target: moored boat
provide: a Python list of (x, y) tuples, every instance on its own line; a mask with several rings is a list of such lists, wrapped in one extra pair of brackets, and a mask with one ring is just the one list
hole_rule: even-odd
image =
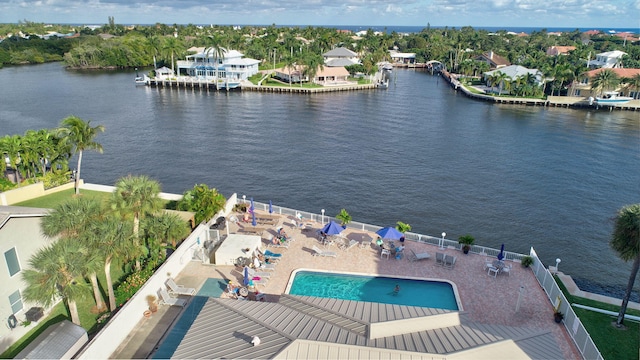
[(619, 92), (613, 91), (604, 92), (603, 97), (596, 97), (594, 101), (593, 98), (590, 98), (590, 103), (594, 102), (598, 106), (613, 106), (623, 104), (633, 100), (633, 97), (619, 96)]

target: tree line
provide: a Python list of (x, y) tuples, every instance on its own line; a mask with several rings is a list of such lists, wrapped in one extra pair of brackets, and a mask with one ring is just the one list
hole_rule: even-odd
[[(162, 66), (172, 67), (177, 59), (183, 59), (190, 47), (224, 48), (238, 50), (248, 57), (262, 60), (264, 68), (270, 68), (269, 64), (289, 65), (296, 64), (312, 65), (320, 62), (322, 54), (336, 47), (345, 47), (357, 53), (361, 60), (361, 65), (350, 70), (372, 73), (376, 70), (376, 63), (390, 60), (389, 49), (415, 53), (417, 62), (436, 60), (444, 64), (449, 71), (466, 75), (478, 75), (489, 70), (485, 63), (475, 59), (483, 53), (492, 51), (515, 64), (540, 70), (546, 78), (553, 79), (545, 93), (560, 92), (587, 70), (586, 62), (598, 53), (615, 50), (621, 50), (628, 54), (621, 59), (626, 68), (640, 68), (640, 44), (608, 34), (589, 35), (576, 30), (559, 34), (550, 34), (545, 30), (535, 31), (525, 37), (505, 31), (491, 32), (470, 27), (454, 28), (433, 28), (428, 26), (418, 33), (377, 33), (370, 29), (363, 36), (355, 37), (352, 33), (329, 27), (310, 27), (247, 26), (240, 28), (225, 26), (168, 25), (159, 23), (151, 26), (139, 26), (127, 27), (116, 24), (113, 18), (109, 18), (109, 23), (95, 30), (74, 29), (82, 35), (76, 39), (59, 39), (62, 45), (54, 52), (56, 57), (62, 57), (67, 66), (74, 68), (124, 68)], [(551, 46), (576, 46), (567, 56), (548, 56), (545, 51)], [(33, 43), (35, 49), (44, 40), (14, 41), (10, 37), (0, 44), (0, 62), (6, 62), (1, 49), (6, 46), (5, 42)], [(105, 33), (114, 37), (106, 38)], [(525, 89), (520, 92), (532, 92)]]

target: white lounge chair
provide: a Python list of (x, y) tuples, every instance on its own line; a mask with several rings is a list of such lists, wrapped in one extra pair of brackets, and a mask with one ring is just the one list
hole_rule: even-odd
[(425, 260), (430, 258), (430, 254), (426, 252), (422, 253), (415, 253), (411, 248), (410, 250), (411, 254), (410, 261), (412, 261)]
[(444, 266), (445, 253), (436, 252), (436, 265), (439, 265)]
[(184, 307), (186, 303), (186, 300), (175, 297), (172, 297), (167, 291), (167, 290), (161, 288), (158, 292), (160, 301), (159, 304), (164, 305), (177, 306)]
[(314, 252), (313, 256), (332, 257), (337, 257), (337, 255), (335, 252), (322, 250), (318, 248), (318, 247), (314, 245), (312, 248)]
[(251, 268), (247, 267), (247, 272), (250, 278), (258, 277), (263, 278), (268, 278), (272, 275), (270, 273), (257, 271)]
[(179, 295), (188, 295), (192, 296), (195, 295), (196, 291), (194, 288), (188, 288), (181, 285), (176, 284), (174, 280), (172, 278), (168, 278), (166, 282), (170, 294)]

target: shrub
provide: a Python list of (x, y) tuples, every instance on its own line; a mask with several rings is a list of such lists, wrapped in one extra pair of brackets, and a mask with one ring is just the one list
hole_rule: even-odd
[(116, 298), (116, 302), (118, 306), (121, 306), (128, 301), (153, 274), (153, 270), (151, 267), (147, 267), (138, 272), (135, 272), (127, 276), (123, 282), (114, 290)]
[(532, 265), (533, 263), (533, 258), (530, 256), (524, 256), (521, 261), (521, 263), (523, 267), (528, 267)]

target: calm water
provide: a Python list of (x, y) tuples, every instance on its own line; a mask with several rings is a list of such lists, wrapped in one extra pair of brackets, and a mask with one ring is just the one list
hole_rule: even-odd
[[(378, 277), (325, 273), (305, 271), (301, 271), (296, 273), (288, 293), (294, 295), (313, 296), (318, 297), (382, 303), (445, 309), (452, 310), (458, 310), (456, 299), (451, 284), (443, 282), (402, 279), (386, 277)], [(399, 285), (399, 291), (395, 292), (395, 285)]]
[(615, 213), (622, 205), (640, 202), (640, 113), (595, 111), (496, 105), (470, 100), (450, 90), (440, 78), (412, 70), (396, 71), (389, 90), (325, 94), (311, 96), (246, 92), (205, 92), (134, 87), (133, 72), (83, 73), (65, 71), (58, 63), (0, 69), (0, 134), (22, 134), (28, 129), (53, 128), (70, 113), (107, 127), (98, 139), (105, 149), (104, 154), (86, 152), (81, 175), (89, 182), (111, 184), (126, 174), (146, 174), (160, 181), (164, 191), (180, 193), (198, 183), (205, 183), (227, 195), (237, 192), (261, 201), (317, 213), (323, 208), (332, 216), (345, 207), (355, 220), (386, 226), (402, 221), (411, 224), (415, 232), (438, 236), (443, 230), (451, 240), (470, 232), (481, 245), (497, 247), (504, 243), (508, 251), (527, 252), (532, 245), (548, 265), (561, 258), (560, 270), (573, 275), (582, 287), (619, 296), (626, 284), (631, 266), (620, 261), (608, 245)]

